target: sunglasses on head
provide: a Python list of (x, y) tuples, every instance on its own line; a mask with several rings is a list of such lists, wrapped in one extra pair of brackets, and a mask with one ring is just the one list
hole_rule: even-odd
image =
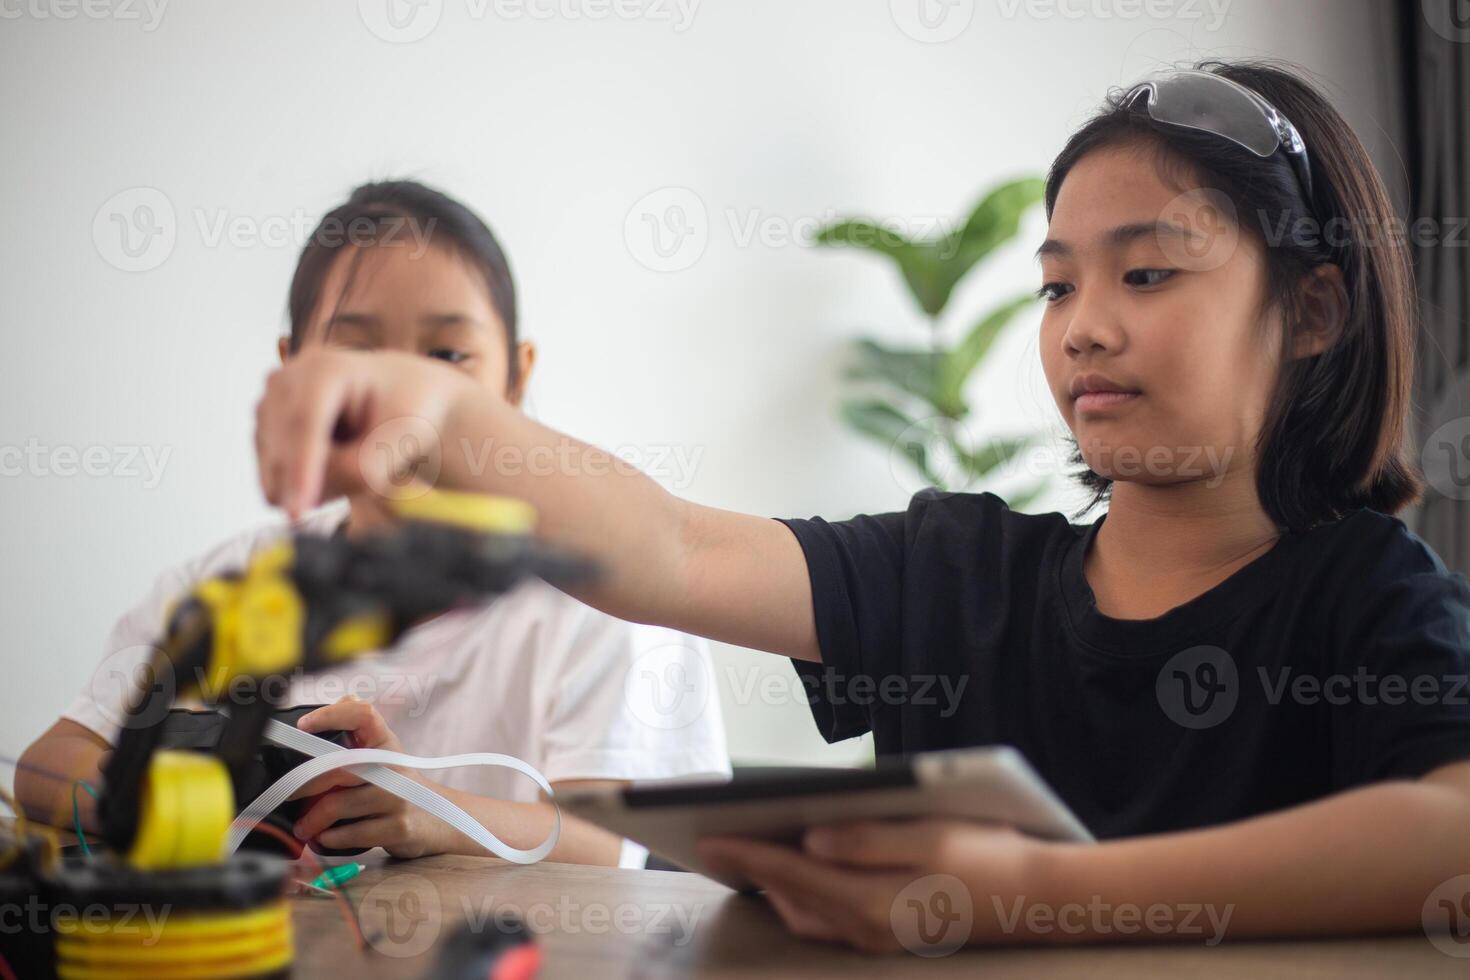
[(1293, 168), (1309, 207), (1313, 199), (1311, 170), (1306, 147), (1297, 129), (1282, 113), (1257, 93), (1221, 75), (1199, 70), (1176, 70), (1139, 83), (1125, 93), (1122, 104), (1129, 108), (1142, 108), (1157, 122), (1206, 132), (1225, 138), (1264, 159), (1279, 151), (1285, 154)]

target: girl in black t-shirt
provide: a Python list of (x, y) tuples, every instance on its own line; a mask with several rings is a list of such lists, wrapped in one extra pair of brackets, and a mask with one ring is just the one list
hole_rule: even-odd
[[(417, 462), (398, 445), (367, 446), (378, 424), (407, 414), (428, 419), (441, 432), (440, 485), (518, 495), (537, 505), (545, 539), (598, 560), (609, 574), (580, 597), (607, 612), (868, 676), (905, 679), (950, 653), (922, 641), (943, 634), (970, 652), (948, 664), (988, 708), (924, 713), (911, 704), (874, 706), (829, 731), (839, 737), (872, 726), (885, 750), (908, 751), (988, 737), (1019, 742), (1073, 805), (1109, 815), (1112, 838), (1091, 846), (1047, 843), (951, 819), (813, 828), (797, 849), (750, 841), (706, 840), (705, 858), (756, 880), (792, 931), (871, 950), (913, 944), (899, 920), (924, 912), (916, 934), (950, 940), (961, 917), (968, 942), (1247, 937), (1466, 927), (1470, 907), (1470, 713), (1456, 684), (1470, 669), (1470, 593), (1391, 518), (1423, 492), (1406, 443), (1416, 325), (1412, 274), (1390, 200), (1363, 146), (1330, 102), (1295, 73), (1266, 65), (1211, 63), (1118, 92), (1062, 149), (1047, 180), (1048, 237), (1039, 252), (1046, 309), (1038, 342), (1046, 378), (1106, 518), (1080, 539), (1060, 515), (1013, 515), (972, 495), (920, 495), (908, 512), (806, 529), (681, 501), (632, 468), (528, 419), (423, 358), (323, 351), (298, 358), (271, 378), (258, 413), (259, 470), (267, 498), (294, 513)], [(1164, 666), (1218, 689), (1218, 666), (1174, 661), (1200, 641), (1191, 632), (1246, 621), (1268, 609), (1292, 635), (1332, 647), (1284, 664), (1255, 663), (1259, 649), (1233, 651), (1245, 676), (1268, 666), (1256, 706), (1203, 733), (1155, 693)], [(1347, 705), (1306, 704), (1303, 666), (1348, 668), (1359, 653), (1363, 664), (1409, 664), (1441, 687), (1429, 705), (1381, 707), (1382, 690), (1314, 678)], [(489, 441), (564, 465), (506, 470), (477, 465)], [(1046, 640), (1009, 650), (994, 634), (1020, 618)], [(1308, 566), (1299, 557), (1328, 544), (1347, 557)], [(1096, 739), (1061, 739), (1062, 724), (1091, 723)], [(1101, 646), (1148, 640), (1147, 655)], [(1374, 561), (1379, 541), (1394, 549), (1393, 562)]]

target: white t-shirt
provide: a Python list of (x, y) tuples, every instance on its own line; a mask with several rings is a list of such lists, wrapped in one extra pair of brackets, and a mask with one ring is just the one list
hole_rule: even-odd
[[(660, 689), (661, 678), (713, 677), (706, 641), (670, 629), (629, 623), (602, 613), (539, 580), (529, 580), (481, 607), (452, 611), (408, 630), (388, 653), (359, 658), (332, 669), (292, 675), (281, 705), (326, 704), (350, 693), (374, 704), (408, 753), (425, 757), (485, 751), (512, 755), (534, 766), (551, 782), (579, 779), (637, 780), (730, 775), (719, 699), (706, 683), (675, 691), (675, 703)], [(236, 536), (196, 559), (162, 575), (147, 596), (116, 623), (98, 671), (63, 715), (115, 743), (127, 702), (164, 628), (168, 608), (202, 579), (243, 568), (252, 552), (283, 537), (291, 527), (281, 523)], [(538, 800), (539, 788), (527, 777), (499, 768), (469, 767), (429, 773), (434, 781), (480, 795), (516, 801)], [(348, 515), (344, 500), (307, 515), (296, 531), (330, 536)]]

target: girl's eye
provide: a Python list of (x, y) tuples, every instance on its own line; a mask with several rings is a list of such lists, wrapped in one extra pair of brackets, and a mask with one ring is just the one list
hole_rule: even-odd
[(462, 362), (467, 359), (470, 355), (465, 352), (448, 348), (436, 348), (429, 351), (427, 355), (431, 358), (440, 359), (452, 364), (457, 364)]
[(1134, 269), (1125, 274), (1124, 279), (1129, 285), (1138, 286), (1150, 286), (1157, 285), (1169, 279), (1175, 274), (1175, 270), (1169, 269)]
[(1049, 282), (1042, 285), (1036, 292), (1036, 296), (1050, 303), (1060, 299), (1066, 293), (1063, 291), (1069, 291), (1072, 287), (1066, 283), (1054, 282)]

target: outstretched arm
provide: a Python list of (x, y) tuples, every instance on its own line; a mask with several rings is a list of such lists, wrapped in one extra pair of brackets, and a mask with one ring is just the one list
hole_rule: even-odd
[(693, 504), (671, 494), (621, 459), (543, 426), (444, 365), (406, 354), (320, 350), (301, 354), (271, 376), (257, 411), (257, 447), (262, 487), (268, 499), (297, 516), (325, 499), (365, 487), (392, 488), (432, 463), (440, 486), (514, 496), (530, 501), (538, 511), (538, 532), (547, 542), (597, 561), (607, 573), (601, 583), (578, 592), (578, 598), (618, 618), (665, 626), (743, 646), (809, 660), (820, 660), (805, 558), (793, 534), (777, 521)]

